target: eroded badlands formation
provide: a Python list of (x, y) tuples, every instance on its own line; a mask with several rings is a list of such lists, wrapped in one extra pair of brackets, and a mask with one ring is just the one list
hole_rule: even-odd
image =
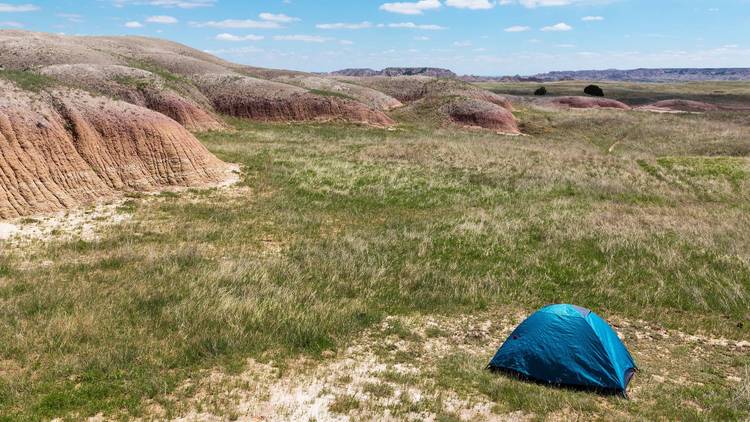
[(342, 121), (385, 127), (396, 124), (386, 112), (401, 108), (426, 110), (446, 124), (484, 128), (507, 133), (519, 133), (509, 100), (461, 81), (420, 76), (363, 78), (332, 77), (238, 65), (174, 42), (138, 37), (81, 37), (13, 30), (0, 30), (0, 219), (61, 210), (115, 196), (126, 190), (156, 190), (172, 186), (198, 186), (216, 183), (226, 176), (228, 166), (209, 153), (190, 132), (226, 129), (222, 114), (260, 121)]
[(121, 191), (159, 189), (172, 186), (200, 186), (217, 183), (226, 178), (229, 167), (206, 150), (194, 136), (178, 123), (162, 114), (137, 106), (103, 97), (95, 97), (83, 91), (63, 89), (36, 94), (17, 89), (6, 82), (0, 81), (0, 212), (0, 220), (38, 213), (56, 211), (114, 196)]

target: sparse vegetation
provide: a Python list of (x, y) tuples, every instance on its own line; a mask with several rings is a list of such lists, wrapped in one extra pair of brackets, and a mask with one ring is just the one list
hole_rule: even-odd
[(311, 89), (309, 92), (315, 95), (342, 98), (352, 100), (357, 100), (352, 97), (343, 93), (326, 90), (318, 89)]
[(329, 410), (334, 413), (343, 414), (348, 414), (352, 411), (359, 408), (360, 404), (358, 400), (354, 397), (350, 395), (340, 395), (334, 400), (329, 407)]
[[(733, 106), (746, 107), (750, 98), (750, 84), (743, 82), (712, 82), (690, 83), (661, 83), (657, 84), (649, 83), (605, 82), (597, 82), (598, 86), (605, 90), (608, 98), (619, 100), (633, 106), (637, 106), (654, 103), (659, 101), (676, 99), (689, 100), (694, 100), (722, 106)], [(538, 87), (538, 83), (511, 83), (490, 82), (477, 85), (496, 93), (525, 96)], [(556, 95), (565, 96), (572, 96), (579, 95), (586, 84), (579, 81), (564, 81), (562, 82), (548, 82), (544, 85)]]
[(129, 76), (115, 76), (112, 80), (120, 84), (133, 87), (139, 90), (143, 90), (154, 86), (154, 82), (144, 78), (140, 78)]
[[(109, 227), (90, 240), (56, 238), (0, 249), (0, 412), (6, 420), (79, 419), (102, 413), (113, 418), (147, 417), (154, 402), (174, 416), (193, 410), (187, 406), (200, 376), (242, 370), (250, 359), (279, 368), (322, 364), (325, 350), (344, 351), (372, 329), (376, 334), (368, 347), (386, 367), (378, 379), (356, 384), (374, 397), (390, 396), (387, 406), (371, 409), (353, 393), (336, 390), (329, 410), (343, 414), (389, 409), (394, 416), (426, 411), (451, 421), (450, 400), (479, 401), (503, 416), (519, 410), (540, 417), (589, 417), (605, 411), (621, 419), (746, 419), (748, 350), (691, 342), (677, 334), (738, 342), (750, 339), (750, 199), (748, 115), (729, 112), (678, 115), (604, 110), (545, 111), (519, 105), (515, 113), (530, 137), (513, 137), (432, 125), (411, 108), (393, 113), (401, 124), (394, 130), (336, 124), (265, 124), (229, 119), (235, 131), (203, 133), (199, 137), (220, 159), (244, 165), (242, 182), (234, 188), (156, 195), (131, 195), (119, 208), (131, 218)], [(550, 302), (572, 302), (587, 306), (618, 323), (642, 368), (633, 385), (638, 391), (630, 401), (547, 388), (486, 373), (482, 369), (512, 323), (507, 315), (524, 314)], [(429, 330), (408, 320), (438, 315)], [(475, 316), (483, 320), (451, 328), (448, 322)], [(420, 400), (408, 388), (423, 390), (431, 400)], [(477, 328), (485, 318), (494, 324), (488, 332)], [(427, 347), (444, 345), (439, 358)]]
[(14, 83), (21, 89), (34, 92), (38, 92), (47, 88), (59, 85), (59, 83), (53, 79), (43, 75), (30, 71), (25, 71), (5, 69), (0, 69), (0, 78), (8, 80)]

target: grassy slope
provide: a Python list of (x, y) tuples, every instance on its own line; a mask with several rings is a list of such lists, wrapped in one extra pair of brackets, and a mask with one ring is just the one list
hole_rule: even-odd
[[(522, 109), (517, 113), (531, 137), (509, 137), (408, 124), (393, 132), (354, 126), (260, 124), (232, 121), (239, 131), (201, 135), (206, 145), (224, 160), (244, 164), (245, 174), (240, 188), (132, 198), (121, 208), (134, 219), (108, 229), (100, 240), (43, 242), (0, 250), (0, 414), (10, 419), (125, 412), (141, 414), (145, 397), (167, 403), (170, 392), (198, 369), (219, 365), (238, 370), (247, 356), (280, 362), (300, 354), (317, 356), (324, 350), (344, 347), (363, 330), (388, 315), (437, 314), (450, 316), (486, 312), (501, 306), (527, 312), (550, 302), (571, 302), (591, 307), (605, 317), (640, 319), (688, 332), (739, 339), (750, 338), (750, 203), (749, 126), (743, 114), (667, 115), (605, 111), (550, 113)], [(721, 375), (750, 365), (747, 355), (709, 354), (688, 366), (700, 372), (702, 384), (656, 388), (642, 401), (621, 410), (640, 417), (740, 418), (750, 410), (747, 398)], [(436, 376), (452, 390), (486, 395), (501, 407), (546, 413), (550, 402), (538, 399), (551, 394), (583, 412), (600, 412), (619, 402), (499, 380), (481, 372), (482, 359), (456, 359), (441, 363)], [(680, 404), (688, 400), (702, 409)]]

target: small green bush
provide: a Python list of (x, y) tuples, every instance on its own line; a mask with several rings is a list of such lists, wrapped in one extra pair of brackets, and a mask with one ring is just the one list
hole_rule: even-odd
[(603, 97), (605, 96), (604, 92), (602, 88), (596, 85), (589, 85), (583, 90), (586, 95), (598, 97)]

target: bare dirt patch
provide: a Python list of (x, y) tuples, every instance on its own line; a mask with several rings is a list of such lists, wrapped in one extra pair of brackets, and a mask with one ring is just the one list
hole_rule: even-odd
[(544, 100), (539, 103), (541, 105), (562, 108), (589, 109), (600, 109), (598, 108), (613, 109), (630, 110), (631, 107), (619, 101), (610, 99), (593, 97), (571, 96), (566, 97), (556, 97), (548, 100)]
[[(121, 224), (132, 220), (132, 214), (127, 211), (129, 199), (126, 195), (120, 195), (105, 202), (100, 202), (90, 207), (76, 207), (69, 210), (14, 219), (0, 222), (0, 245), (18, 246), (28, 242), (38, 240), (44, 241), (53, 240), (78, 240), (91, 241), (99, 239), (101, 234), (110, 226)], [(240, 170), (238, 165), (228, 165), (223, 179), (211, 186), (204, 186), (205, 188), (212, 187), (223, 189), (242, 190), (233, 187), (240, 179)], [(155, 198), (159, 194), (166, 192), (178, 193), (186, 191), (189, 187), (175, 187), (158, 192), (143, 192), (147, 196)]]
[[(275, 362), (263, 364), (250, 359), (244, 372), (238, 375), (228, 375), (219, 370), (213, 370), (199, 376), (181, 391), (194, 391), (187, 400), (180, 400), (179, 421), (222, 420), (228, 415), (244, 420), (308, 420), (329, 421), (352, 420), (436, 420), (447, 415), (459, 420), (525, 420), (540, 417), (532, 410), (521, 412), (507, 406), (502, 395), (496, 397), (480, 385), (468, 389), (465, 380), (450, 380), (456, 365), (469, 373), (484, 374), (483, 367), (513, 329), (526, 315), (521, 311), (506, 311), (458, 317), (422, 316), (386, 318), (380, 325), (364, 334), (344, 350), (325, 352), (321, 361), (302, 358), (283, 366), (283, 372)], [(637, 408), (647, 409), (655, 405), (660, 389), (674, 392), (706, 387), (707, 382), (718, 382), (737, 391), (737, 397), (744, 397), (746, 380), (741, 369), (726, 365), (726, 359), (714, 361), (715, 378), (701, 371), (702, 364), (717, 356), (739, 356), (750, 351), (750, 343), (665, 329), (647, 322), (611, 317), (611, 323), (634, 355), (641, 369), (631, 386), (629, 401), (592, 395), (564, 399), (562, 406), (552, 406), (546, 416), (556, 419), (576, 419), (603, 412), (627, 417)], [(562, 390), (499, 378), (500, 385), (514, 383), (526, 389), (540, 389), (556, 395), (567, 394)], [(694, 400), (690, 405), (701, 410), (706, 405)]]
[(682, 112), (691, 112), (696, 113), (714, 111), (720, 110), (719, 106), (704, 102), (688, 100), (664, 100), (641, 107), (638, 108), (641, 109), (651, 111)]

